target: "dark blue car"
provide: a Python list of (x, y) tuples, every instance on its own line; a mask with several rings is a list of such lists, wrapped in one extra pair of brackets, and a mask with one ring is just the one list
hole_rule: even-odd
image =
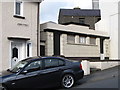
[(62, 86), (64, 88), (71, 88), (74, 84), (77, 81), (82, 78), (83, 78), (84, 74), (84, 71), (82, 70), (82, 66), (80, 62), (78, 62), (70, 60), (60, 57), (30, 57), (32, 58), (28, 58), (21, 61), (13, 68), (2, 72), (2, 76), (0, 78), (0, 84), (2, 84), (2, 86), (3, 90), (7, 90), (11, 88), (46, 88), (56, 86)]

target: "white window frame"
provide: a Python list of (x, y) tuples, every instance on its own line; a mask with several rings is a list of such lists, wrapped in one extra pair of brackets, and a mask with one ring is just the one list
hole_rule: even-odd
[(82, 36), (80, 36), (79, 39), (79, 43), (82, 44), (86, 44), (86, 37)]
[[(19, 16), (23, 16), (23, 1), (17, 0), (15, 0), (14, 3), (14, 15)], [(20, 2), (21, 3), (20, 8), (20, 14), (16, 14), (16, 2)]]

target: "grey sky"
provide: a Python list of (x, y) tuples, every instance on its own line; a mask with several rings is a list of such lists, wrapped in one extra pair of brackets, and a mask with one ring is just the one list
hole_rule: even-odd
[(47, 21), (52, 21), (57, 23), (58, 21), (58, 17), (60, 7), (61, 8), (73, 9), (75, 7), (80, 7), (82, 9), (91, 9), (92, 7), (92, 0), (45, 0), (41, 3), (40, 18), (40, 23), (49, 22)]

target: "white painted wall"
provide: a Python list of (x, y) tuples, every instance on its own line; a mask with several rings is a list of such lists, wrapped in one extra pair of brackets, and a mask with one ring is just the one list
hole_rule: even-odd
[(118, 56), (120, 59), (120, 2), (119, 0), (118, 7), (118, 49), (119, 47), (118, 52)]
[(118, 56), (120, 53), (118, 53), (118, 49), (120, 52), (120, 48), (118, 48), (118, 43), (120, 43), (120, 41), (118, 39), (119, 34), (118, 31), (118, 1), (120, 1), (120, 0), (100, 0), (99, 3), (101, 11), (101, 21), (96, 24), (96, 30), (99, 30), (104, 31), (109, 33), (110, 37), (110, 59), (116, 59), (120, 58)]
[[(10, 43), (13, 40), (8, 40), (8, 37), (15, 37), (30, 38), (29, 42), (33, 43), (32, 44), (32, 56), (36, 56), (37, 54), (37, 5), (38, 5), (37, 3), (27, 2), (24, 3), (24, 8), (23, 12), (24, 11), (23, 15), (25, 18), (26, 19), (22, 19), (13, 17), (14, 13), (14, 2), (2, 2), (2, 24), (3, 22), (2, 29), (3, 29), (2, 36), (2, 47), (1, 46), (0, 48), (2, 48), (2, 59), (1, 58), (0, 56), (0, 60), (2, 60), (3, 60), (2, 67), (3, 65), (3, 69), (8, 69), (10, 66), (11, 60), (11, 56), (10, 52), (11, 54), (10, 48), (11, 50)], [(25, 54), (23, 57), (24, 58), (26, 58)], [(24, 44), (24, 48), (25, 50), (25, 46)]]
[(120, 65), (120, 63), (117, 61), (107, 61), (103, 62), (90, 62), (90, 68), (94, 68), (103, 70), (106, 69), (114, 67)]
[[(2, 4), (0, 0), (0, 47), (2, 47), (2, 13), (1, 15), (2, 11)], [(0, 72), (2, 69), (2, 48), (0, 48)]]
[(80, 63), (82, 64), (82, 68), (84, 72), (84, 75), (89, 75), (90, 73), (90, 62), (86, 60), (84, 60)]

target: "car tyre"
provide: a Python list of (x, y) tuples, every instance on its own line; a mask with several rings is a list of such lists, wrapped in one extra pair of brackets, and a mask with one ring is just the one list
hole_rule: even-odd
[(72, 87), (73, 86), (75, 81), (74, 82), (74, 78), (73, 75), (69, 74), (67, 74), (63, 76), (61, 81), (61, 85), (63, 88), (67, 88), (67, 89)]

